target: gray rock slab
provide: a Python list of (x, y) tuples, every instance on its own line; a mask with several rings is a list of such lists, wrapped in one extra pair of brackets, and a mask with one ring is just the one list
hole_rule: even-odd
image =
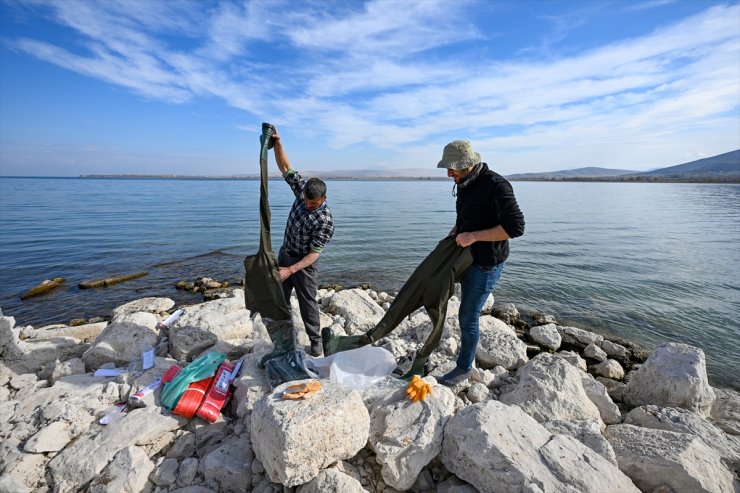
[(708, 383), (704, 351), (690, 345), (675, 343), (666, 343), (657, 346), (647, 359), (634, 374), (629, 381), (624, 396), (624, 402), (634, 407), (649, 404), (653, 404), (663, 407), (678, 407), (691, 410), (703, 417), (708, 417), (716, 395)]
[(381, 474), (386, 484), (400, 490), (407, 490), (412, 487), (421, 470), (441, 452), (444, 426), (454, 411), (454, 396), (451, 390), (441, 385), (436, 385), (433, 379), (427, 379), (428, 383), (432, 384), (432, 391), (425, 400), (414, 403), (406, 398), (405, 388), (394, 391), (381, 400), (376, 401), (370, 416), (370, 433), (368, 442), (376, 454), (376, 461), (382, 465)]
[(690, 434), (701, 438), (705, 444), (717, 451), (730, 468), (740, 475), (740, 437), (729, 435), (711, 423), (703, 419), (693, 412), (680, 408), (663, 408), (652, 405), (648, 405), (632, 409), (625, 417), (624, 423), (642, 427)]
[(663, 486), (668, 486), (675, 492), (705, 492), (730, 493), (734, 491), (732, 474), (722, 463), (719, 453), (710, 448), (699, 438), (689, 434), (644, 428), (626, 424), (609, 426), (604, 434), (614, 449), (619, 467), (643, 491), (652, 491)]
[(740, 393), (730, 389), (714, 388), (716, 399), (710, 411), (710, 420), (717, 426), (722, 429), (727, 433), (733, 435), (740, 435)]
[(530, 328), (529, 333), (530, 338), (537, 343), (547, 348), (554, 350), (558, 350), (562, 342), (562, 338), (559, 332), (558, 332), (556, 324), (552, 323), (549, 324), (539, 325)]
[(271, 480), (290, 487), (306, 483), (318, 475), (320, 471), (339, 460), (351, 458), (366, 445), (368, 439), (370, 419), (359, 392), (322, 379), (322, 391), (308, 399), (294, 400), (282, 400), (281, 395), (286, 386), (300, 382), (290, 382), (276, 388), (274, 392), (265, 396), (256, 403), (251, 414), (251, 437), (255, 455), (264, 466)]
[(441, 459), (447, 469), (483, 493), (520, 492), (574, 492), (591, 491), (622, 493), (638, 491), (627, 477), (612, 464), (579, 441), (564, 435), (554, 435), (516, 406), (511, 406), (495, 401), (488, 401), (465, 408), (447, 421)]
[(492, 368), (496, 366), (501, 366), (507, 369), (517, 368), (529, 360), (525, 351), (527, 347), (524, 342), (517, 338), (515, 332), (501, 320), (491, 316), (481, 316), (479, 324), (480, 328), (480, 338), (476, 353), (476, 359), (481, 368)]
[(518, 405), (528, 414), (541, 423), (559, 419), (570, 421), (601, 419), (599, 409), (589, 398), (581, 383), (582, 372), (558, 356), (543, 353), (535, 357), (524, 366), (518, 370), (519, 381), (513, 389), (501, 395), (500, 399), (502, 403)]
[(296, 488), (296, 493), (367, 493), (367, 491), (358, 480), (336, 469), (330, 468), (321, 471), (318, 476), (309, 482)]

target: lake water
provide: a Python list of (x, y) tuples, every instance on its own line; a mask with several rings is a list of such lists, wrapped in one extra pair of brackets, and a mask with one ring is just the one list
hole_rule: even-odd
[[(665, 341), (685, 342), (705, 349), (711, 382), (740, 389), (740, 185), (513, 182), (515, 192), (526, 219), (526, 235), (511, 242), (511, 255), (495, 293), (497, 303), (512, 302), (521, 310), (540, 310), (555, 315), (559, 322), (625, 338), (650, 347)], [(127, 180), (32, 178), (0, 178), (0, 308), (20, 325), (66, 322), (73, 318), (107, 315), (118, 304), (145, 296), (167, 296), (179, 303), (199, 302), (199, 296), (173, 289), (174, 282), (206, 276), (236, 281), (243, 275), (242, 258), (257, 251), (259, 239), (258, 180)], [(366, 282), (378, 290), (397, 290), (454, 223), (454, 200), (451, 181), (420, 180), (416, 181), (328, 181), (328, 195), (336, 225), (336, 234), (320, 259), (320, 282), (352, 286)], [(292, 196), (286, 184), (274, 179), (270, 184), (274, 249), (279, 248)], [(83, 280), (148, 270), (149, 276), (104, 289), (78, 290), (77, 283)], [(44, 279), (64, 276), (66, 285), (46, 295), (24, 301), (18, 297)]]

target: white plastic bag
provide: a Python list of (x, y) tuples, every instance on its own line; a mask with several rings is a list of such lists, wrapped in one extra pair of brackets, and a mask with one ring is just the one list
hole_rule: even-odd
[(391, 374), (397, 365), (395, 358), (390, 352), (382, 348), (369, 345), (360, 348), (337, 353), (328, 357), (315, 359), (307, 359), (306, 363), (309, 369), (316, 371), (323, 379), (328, 377), (330, 381), (361, 390), (386, 377)]

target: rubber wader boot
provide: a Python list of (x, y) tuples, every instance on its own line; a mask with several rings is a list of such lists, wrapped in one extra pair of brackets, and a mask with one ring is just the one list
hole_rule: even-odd
[(410, 382), (414, 375), (423, 376), (425, 375), (425, 367), (428, 358), (426, 357), (417, 356), (414, 360), (411, 367), (406, 374), (405, 374), (399, 378)]
[(295, 349), (296, 345), (295, 333), (292, 325), (292, 321), (275, 321), (263, 319), (263, 321), (266, 325), (270, 337), (274, 346), (272, 351), (261, 358), (258, 365), (260, 368), (264, 369), (267, 361)]
[(340, 352), (359, 348), (372, 343), (373, 342), (367, 334), (348, 336), (338, 336), (334, 334), (331, 328), (326, 327), (321, 330), (322, 344), (325, 357)]

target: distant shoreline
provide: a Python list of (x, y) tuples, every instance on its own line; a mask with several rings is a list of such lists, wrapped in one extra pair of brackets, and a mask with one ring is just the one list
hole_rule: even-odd
[[(681, 176), (673, 177), (667, 176), (631, 177), (582, 177), (534, 178), (506, 177), (510, 182), (593, 182), (616, 183), (653, 183), (740, 184), (740, 178), (734, 177), (689, 177)], [(0, 178), (8, 178), (15, 179), (22, 178), (45, 179), (95, 179), (118, 180), (155, 180), (230, 181), (237, 180), (254, 181), (259, 180), (260, 176), (232, 176), (166, 175), (95, 175), (63, 176), (0, 176)], [(319, 174), (306, 174), (306, 176), (318, 176), (326, 180), (343, 181), (449, 181), (448, 177), (363, 176), (359, 177), (345, 176), (323, 176)], [(270, 175), (269, 179), (280, 179), (280, 175)]]

